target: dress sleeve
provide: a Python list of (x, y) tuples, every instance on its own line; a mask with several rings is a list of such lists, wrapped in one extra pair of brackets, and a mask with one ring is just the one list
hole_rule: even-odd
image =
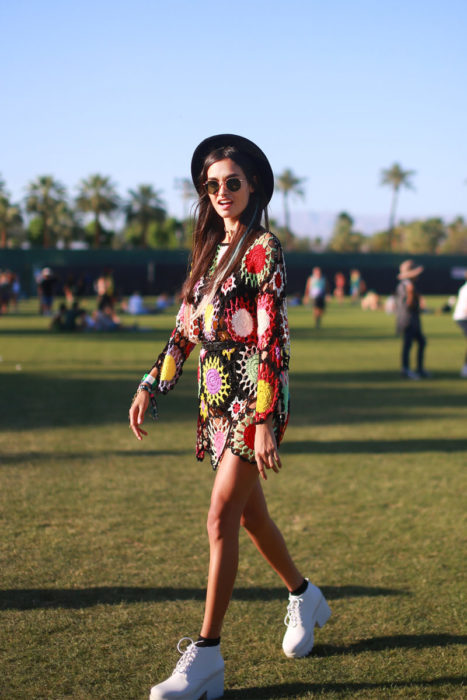
[(151, 371), (156, 367), (157, 371), (155, 389), (156, 393), (166, 394), (174, 387), (182, 374), (184, 362), (188, 358), (196, 343), (188, 338), (197, 336), (196, 330), (199, 328), (198, 320), (190, 321), (190, 314), (191, 308), (184, 301), (177, 315), (176, 325), (167, 344), (153, 365)]
[(264, 423), (271, 413), (288, 414), (288, 400), (283, 389), (288, 386), (288, 370), (290, 354), (290, 340), (287, 315), (286, 292), (286, 272), (281, 245), (277, 238), (269, 234), (266, 242), (270, 253), (270, 263), (267, 267), (267, 274), (261, 283), (257, 297), (258, 350), (259, 356), (257, 397), (255, 423)]

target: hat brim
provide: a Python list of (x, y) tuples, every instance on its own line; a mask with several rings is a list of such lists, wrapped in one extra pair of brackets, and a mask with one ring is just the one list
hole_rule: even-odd
[(192, 179), (196, 189), (199, 191), (199, 178), (204, 166), (206, 157), (213, 151), (223, 147), (232, 146), (245, 153), (255, 161), (259, 176), (262, 182), (268, 204), (274, 192), (274, 175), (268, 159), (262, 150), (250, 140), (238, 135), (232, 134), (221, 134), (209, 137), (201, 142), (195, 150), (192, 158), (191, 167)]
[(418, 266), (418, 267), (407, 270), (399, 273), (398, 278), (399, 279), (403, 280), (404, 279), (410, 279), (418, 276), (424, 271), (424, 267), (422, 266)]

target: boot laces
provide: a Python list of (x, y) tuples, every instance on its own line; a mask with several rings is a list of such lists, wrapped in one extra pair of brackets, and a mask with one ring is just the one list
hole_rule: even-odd
[(284, 624), (289, 627), (294, 627), (301, 622), (300, 611), (300, 605), (303, 601), (302, 597), (291, 596), (289, 602), (286, 615), (284, 619)]
[[(198, 648), (191, 638), (184, 637), (179, 640), (177, 645), (177, 649), (181, 655), (181, 657), (178, 661), (172, 675), (176, 673), (186, 673), (189, 669), (192, 663), (196, 657)], [(185, 641), (191, 642), (184, 651), (180, 645)]]

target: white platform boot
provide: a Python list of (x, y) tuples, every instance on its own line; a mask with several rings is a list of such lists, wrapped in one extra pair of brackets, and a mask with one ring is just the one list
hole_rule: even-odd
[[(224, 662), (220, 650), (220, 645), (212, 647), (199, 647), (192, 639), (185, 637), (178, 642), (177, 648), (181, 656), (171, 676), (161, 683), (151, 688), (149, 700), (216, 700), (224, 695)], [(186, 640), (190, 643), (184, 652), (180, 647), (181, 643)]]
[(284, 622), (287, 627), (282, 646), (285, 654), (292, 659), (306, 656), (311, 652), (314, 642), (314, 628), (316, 624), (322, 628), (331, 615), (331, 611), (320, 589), (312, 584), (307, 579), (308, 587), (302, 595), (295, 596), (289, 593), (289, 602)]

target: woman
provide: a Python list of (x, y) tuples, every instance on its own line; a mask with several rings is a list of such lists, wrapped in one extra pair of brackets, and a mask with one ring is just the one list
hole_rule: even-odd
[[(192, 161), (192, 177), (199, 196), (198, 213), (194, 234), (191, 272), (182, 290), (183, 302), (170, 340), (148, 374), (143, 377), (130, 410), (130, 426), (138, 440), (147, 434), (141, 427), (148, 404), (156, 413), (155, 394), (169, 391), (180, 377), (184, 362), (198, 341), (202, 344), (199, 363), (199, 412), (196, 454), (200, 461), (208, 453), (216, 473), (207, 523), (210, 546), (210, 560), (204, 619), (198, 641), (189, 643), (170, 678), (151, 689), (151, 700), (170, 698), (196, 700), (205, 693), (208, 700), (223, 696), (224, 664), (220, 651), (220, 637), (223, 620), (231, 597), (237, 570), (239, 527), (243, 526), (260, 552), (281, 578), (289, 592), (287, 629), (283, 642), (284, 652), (290, 657), (305, 656), (312, 650), (314, 625), (323, 625), (329, 617), (330, 610), (320, 590), (303, 577), (291, 559), (280, 531), (269, 516), (259, 477), (266, 479), (268, 469), (279, 472), (281, 465), (278, 448), (287, 424), (289, 403), (288, 394), (289, 339), (285, 295), (285, 271), (280, 242), (267, 229), (267, 205), (273, 193), (274, 177), (266, 156), (253, 142), (239, 136), (224, 134), (205, 139), (195, 150)], [(260, 225), (264, 213), (266, 229)]]
[(326, 281), (322, 274), (321, 268), (317, 267), (314, 267), (310, 276), (307, 281), (304, 298), (304, 303), (308, 303), (311, 298), (313, 306), (313, 312), (316, 328), (320, 328), (323, 315), (326, 308)]

